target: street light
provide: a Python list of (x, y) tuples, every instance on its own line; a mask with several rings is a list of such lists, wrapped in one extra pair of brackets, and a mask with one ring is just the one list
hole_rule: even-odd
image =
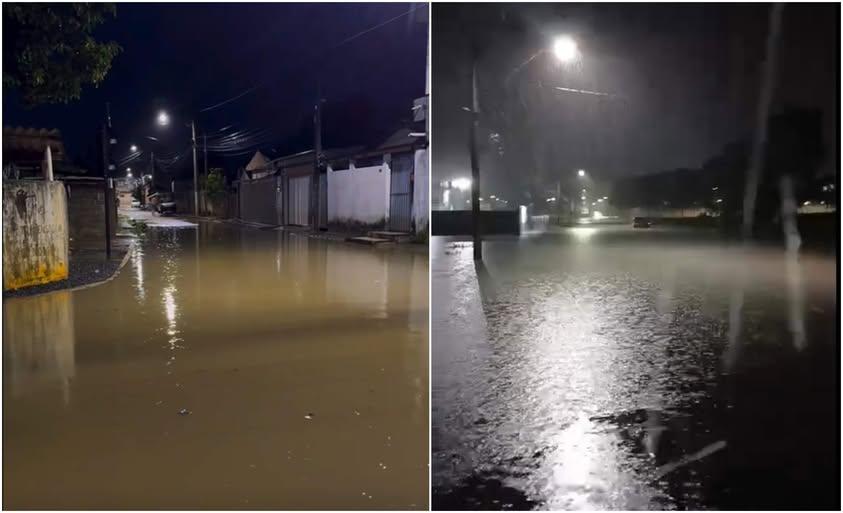
[(563, 36), (556, 39), (553, 44), (553, 51), (558, 60), (563, 63), (569, 63), (577, 60), (579, 56), (579, 52), (577, 44), (571, 37)]
[(130, 146), (130, 151), (132, 152), (136, 152), (138, 151), (138, 147), (134, 144)]
[(583, 169), (579, 169), (581, 170), (578, 170), (578, 176), (580, 177), (584, 177), (585, 175), (585, 171)]
[(157, 117), (157, 123), (161, 126), (165, 126), (169, 125), (170, 121), (169, 115), (164, 111), (160, 111)]

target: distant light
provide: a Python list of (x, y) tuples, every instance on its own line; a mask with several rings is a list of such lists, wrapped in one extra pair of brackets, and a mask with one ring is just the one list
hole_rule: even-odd
[(809, 201), (805, 201), (803, 204), (803, 206), (807, 206), (811, 204), (811, 202)]
[(150, 179), (152, 178), (152, 175), (151, 174), (147, 174), (146, 177)]
[(166, 112), (162, 111), (158, 113), (157, 119), (157, 123), (162, 126), (166, 126), (169, 125), (170, 121), (169, 115)]
[(127, 177), (129, 178), (133, 177), (132, 173), (131, 172), (127, 172)]
[(592, 206), (596, 206), (596, 202), (592, 202), (591, 204)]
[(568, 63), (574, 61), (578, 58), (579, 54), (577, 43), (571, 38), (567, 36), (556, 38), (553, 45), (553, 51), (558, 60), (564, 63)]
[(126, 171), (130, 173), (131, 172), (131, 168), (129, 166), (128, 168), (127, 166)]
[(608, 200), (608, 198), (609, 197), (605, 196), (604, 195), (603, 200)]
[(131, 145), (130, 147), (130, 151), (132, 152), (136, 152), (138, 151), (138, 147), (135, 145)]
[(471, 189), (471, 179), (467, 178), (458, 178), (451, 181), (451, 186), (459, 190), (464, 191)]
[(585, 201), (586, 200), (586, 196), (584, 195), (582, 195), (581, 198), (581, 200)]
[(490, 195), (491, 200), (492, 199), (494, 199), (497, 197), (494, 195)]
[(584, 177), (585, 175), (585, 170), (581, 169), (579, 170), (578, 171), (578, 176), (580, 177)]
[(718, 190), (718, 187), (716, 186), (714, 187), (712, 187), (712, 191), (714, 191)]
[(599, 198), (597, 201), (597, 202), (601, 202), (605, 200), (603, 198)]
[(519, 205), (520, 217), (520, 222), (523, 224), (527, 222), (527, 207), (523, 205)]
[(604, 217), (602, 213), (598, 211), (594, 210), (592, 216), (595, 219), (601, 219)]
[(715, 202), (717, 203), (721, 203), (722, 201), (722, 199), (716, 199)]
[(443, 197), (443, 201), (445, 205), (449, 205), (450, 203), (450, 190), (446, 189), (444, 192)]

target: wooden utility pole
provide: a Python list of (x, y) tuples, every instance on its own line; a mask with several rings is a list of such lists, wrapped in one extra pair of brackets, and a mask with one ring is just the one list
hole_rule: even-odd
[(194, 207), (194, 215), (198, 217), (198, 178), (197, 155), (196, 133), (195, 128), (195, 122), (191, 120), (191, 133), (193, 164), (193, 185)]
[(476, 142), (476, 138), (479, 122), (479, 106), (477, 90), (477, 74), (476, 51), (472, 63), (472, 103), (470, 137), (470, 159), (472, 176), (471, 187), (472, 221), (473, 243), (473, 254), (474, 260), (482, 260), (482, 246), (480, 220), (480, 209), (479, 168)]
[(102, 169), (103, 173), (104, 185), (103, 190), (105, 222), (105, 241), (106, 259), (110, 261), (111, 255), (111, 219), (110, 215), (111, 197), (110, 192), (111, 188), (110, 165), (110, 159), (109, 155), (110, 145), (110, 130), (111, 126), (110, 113), (110, 106), (107, 102), (106, 107), (106, 118), (102, 126), (101, 133)]
[(322, 161), (321, 111), (321, 88), (318, 88), (318, 93), (317, 100), (314, 111), (314, 159), (313, 172), (311, 180), (310, 207), (310, 219), (311, 229), (315, 230), (319, 230), (319, 184)]

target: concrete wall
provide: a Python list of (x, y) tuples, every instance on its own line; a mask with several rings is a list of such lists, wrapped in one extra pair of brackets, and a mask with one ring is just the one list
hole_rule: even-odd
[[(105, 249), (105, 214), (103, 180), (78, 182), (65, 181), (65, 187), (67, 191), (67, 207), (69, 227), (70, 247), (77, 249)], [(108, 211), (111, 218), (111, 236), (115, 236), (117, 228), (117, 207), (115, 200)]]
[(428, 228), (429, 220), (429, 162), (427, 149), (420, 149), (415, 151), (413, 207), (413, 214), (416, 232), (423, 232)]
[(328, 223), (382, 225), (389, 215), (390, 177), (390, 171), (387, 165), (376, 166), (338, 170), (328, 169)]
[(64, 185), (60, 182), (28, 181), (6, 181), (3, 185), (3, 283), (4, 291), (66, 279), (68, 275), (68, 210)]
[[(436, 210), (432, 212), (432, 235), (472, 235), (473, 231), (472, 216), (472, 210), (455, 210), (451, 211)], [(495, 211), (480, 211), (480, 228), (481, 234), (490, 235), (520, 235), (520, 223), (518, 210), (506, 211), (499, 210)]]

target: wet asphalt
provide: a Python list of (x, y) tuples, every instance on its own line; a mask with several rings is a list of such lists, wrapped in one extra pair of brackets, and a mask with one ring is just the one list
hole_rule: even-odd
[[(838, 509), (840, 504), (839, 455), (839, 371), (835, 254), (803, 252), (798, 266), (804, 301), (799, 311), (806, 330), (806, 345), (799, 345), (790, 331), (788, 273), (782, 250), (771, 247), (750, 248), (747, 252), (709, 232), (664, 228), (637, 231), (625, 226), (576, 227), (484, 242), (484, 262), (474, 263), (471, 243), (450, 238), (432, 238), (432, 380), (433, 508), (443, 509)], [(730, 303), (737, 287), (745, 291), (739, 335), (729, 344)]]

